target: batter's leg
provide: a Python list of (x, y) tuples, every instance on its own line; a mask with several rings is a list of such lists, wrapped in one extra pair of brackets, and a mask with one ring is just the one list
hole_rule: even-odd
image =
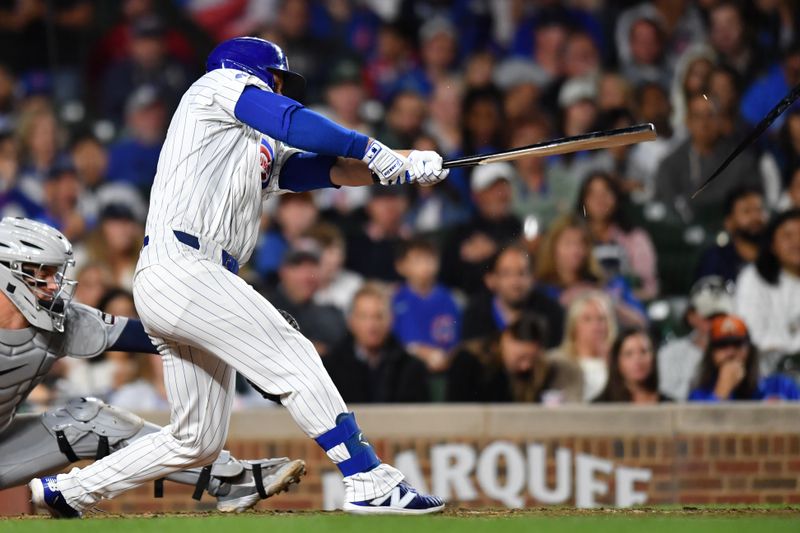
[[(124, 410), (110, 406), (94, 398), (75, 398), (62, 407), (49, 410), (41, 415), (24, 414), (16, 418), (0, 435), (0, 490), (27, 482), (33, 477), (42, 477), (54, 472), (62, 471), (75, 460), (94, 459), (120, 449), (143, 436), (160, 431), (162, 428)], [(170, 481), (193, 486), (217, 498), (217, 507), (221, 512), (242, 511), (252, 507), (261, 499), (261, 489), (256, 481), (256, 475), (260, 476), (263, 492), (270, 495), (287, 489), (290, 484), (298, 481), (304, 470), (304, 461), (283, 458), (240, 461), (223, 450), (205, 474), (199, 467), (173, 473), (167, 476)]]
[(316, 439), (345, 475), (345, 496), (348, 501), (361, 501), (380, 497), (392, 491), (403, 479), (402, 474), (394, 468), (379, 461), (370, 445), (358, 437), (360, 431), (328, 374), (312, 343), (290, 325), (275, 307), (243, 280), (211, 261), (176, 257), (174, 265), (154, 265), (139, 273), (136, 280), (135, 294), (138, 313), (150, 334), (176, 339), (180, 342), (195, 343), (224, 361), (268, 393), (279, 397), (302, 430), (309, 436)]
[(163, 358), (164, 378), (171, 409), (170, 424), (156, 432), (143, 436), (122, 449), (81, 469), (75, 468), (70, 473), (57, 475), (58, 488), (69, 505), (77, 511), (84, 511), (103, 499), (111, 498), (144, 482), (164, 477), (184, 469), (211, 464), (221, 452), (227, 434), (233, 395), (233, 369), (214, 356), (200, 349), (161, 341), (158, 345)]

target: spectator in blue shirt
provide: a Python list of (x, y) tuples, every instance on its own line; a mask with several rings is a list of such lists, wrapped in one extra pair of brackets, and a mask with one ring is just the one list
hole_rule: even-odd
[(789, 377), (778, 373), (759, 378), (758, 365), (758, 350), (750, 341), (749, 333), (743, 320), (733, 315), (721, 315), (712, 320), (709, 345), (705, 352), (697, 387), (689, 394), (689, 400), (712, 402), (734, 400), (800, 400), (800, 392), (795, 382)]
[(158, 90), (154, 86), (146, 85), (135, 90), (126, 103), (126, 136), (110, 147), (108, 175), (110, 181), (114, 181), (127, 183), (139, 189), (143, 195), (148, 195), (153, 182), (164, 137), (166, 133), (167, 119), (165, 102)]
[(458, 344), (461, 316), (455, 301), (448, 289), (436, 282), (439, 266), (438, 253), (431, 243), (420, 239), (401, 242), (395, 263), (396, 269), (405, 280), (393, 297), (392, 308), (395, 318), (393, 332), (408, 351), (423, 360), (432, 372), (445, 370), (449, 363), (448, 352)]

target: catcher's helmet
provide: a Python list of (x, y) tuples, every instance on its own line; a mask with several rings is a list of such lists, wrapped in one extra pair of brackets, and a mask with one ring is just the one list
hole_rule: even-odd
[(236, 69), (252, 74), (266, 83), (271, 89), (275, 90), (275, 82), (272, 72), (277, 71), (283, 73), (284, 80), (282, 93), (291, 98), (300, 99), (303, 95), (306, 80), (299, 74), (289, 69), (288, 61), (285, 54), (281, 48), (272, 42), (263, 39), (252, 37), (236, 37), (223, 42), (216, 46), (209, 55), (206, 64), (206, 70), (211, 71), (217, 69)]
[[(33, 326), (50, 331), (63, 331), (66, 308), (72, 298), (75, 281), (67, 277), (67, 271), (74, 263), (72, 245), (59, 231), (49, 226), (29, 219), (6, 217), (0, 221), (0, 289), (14, 304)], [(46, 278), (48, 269), (53, 273), (52, 281)]]

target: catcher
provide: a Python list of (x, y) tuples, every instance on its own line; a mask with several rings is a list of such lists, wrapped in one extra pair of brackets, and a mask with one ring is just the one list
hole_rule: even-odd
[[(60, 358), (67, 356), (83, 358), (95, 357), (108, 350), (157, 353), (138, 320), (108, 315), (85, 305), (70, 302), (76, 281), (66, 278), (67, 269), (73, 264), (71, 244), (60, 232), (44, 224), (21, 218), (4, 218), (0, 223), (0, 490), (27, 483), (31, 478), (62, 470), (73, 462), (88, 459), (99, 459), (143, 436), (164, 429), (133, 414), (113, 407), (93, 398), (81, 398), (69, 401), (65, 406), (39, 414), (16, 414), (18, 407)], [(206, 490), (217, 499), (216, 509), (223, 512), (239, 512), (253, 507), (258, 501), (288, 489), (305, 471), (304, 461), (284, 458), (242, 461), (223, 451), (211, 466), (177, 472), (166, 476), (168, 480), (195, 486), (195, 500)]]

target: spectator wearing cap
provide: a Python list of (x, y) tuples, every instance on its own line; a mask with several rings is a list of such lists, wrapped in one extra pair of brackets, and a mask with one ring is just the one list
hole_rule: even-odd
[(142, 219), (137, 216), (133, 208), (120, 199), (115, 202), (105, 205), (100, 212), (98, 225), (95, 229), (87, 238), (85, 246), (85, 252), (75, 251), (80, 263), (99, 263), (105, 265), (110, 270), (114, 286), (128, 290), (132, 289), (133, 276), (144, 236), (144, 229)]
[(534, 403), (556, 403), (579, 402), (582, 398), (582, 376), (579, 368), (561, 359), (546, 357), (544, 343), (544, 329), (538, 316), (524, 313), (500, 331), (488, 337), (465, 342), (455, 355), (448, 374), (447, 401), (451, 402)]
[(364, 280), (362, 276), (345, 268), (346, 247), (344, 237), (342, 233), (337, 226), (326, 222), (321, 222), (312, 227), (305, 236), (315, 241), (321, 250), (319, 281), (319, 287), (314, 297), (314, 302), (320, 305), (331, 305), (346, 313), (354, 295), (363, 284)]
[(697, 387), (693, 389), (688, 401), (711, 402), (738, 400), (764, 400), (771, 401), (780, 400), (799, 401), (800, 395), (797, 385), (790, 377), (776, 373), (760, 378), (758, 349), (751, 343), (748, 330), (743, 320), (733, 315), (723, 315), (717, 317), (712, 321), (708, 346), (704, 354)]
[(253, 266), (257, 273), (268, 282), (272, 281), (280, 266), (286, 251), (310, 229), (317, 222), (319, 214), (312, 194), (307, 192), (292, 194), (284, 194), (279, 197), (272, 227), (261, 235), (253, 255)]
[(434, 85), (441, 80), (453, 74), (453, 69), (458, 57), (458, 34), (453, 23), (445, 17), (433, 17), (423, 23), (419, 31), (422, 82), (419, 87), (420, 92), (426, 96), (430, 95)]
[(356, 130), (367, 135), (372, 135), (372, 128), (364, 119), (362, 113), (366, 98), (360, 64), (356, 59), (348, 58), (337, 62), (330, 71), (325, 90), (325, 107), (319, 110), (336, 122), (348, 128)]
[(690, 136), (660, 163), (656, 176), (656, 198), (677, 211), (685, 221), (694, 220), (712, 228), (721, 217), (720, 208), (727, 194), (736, 187), (746, 184), (761, 185), (761, 175), (754, 154), (748, 150), (740, 154), (726, 169), (726, 179), (690, 202), (690, 197), (732, 151), (733, 143), (721, 137), (718, 114), (715, 104), (702, 94), (693, 94), (688, 97), (686, 122)]
[(449, 353), (458, 343), (461, 329), (461, 313), (453, 296), (447, 288), (436, 282), (439, 269), (439, 251), (428, 241), (418, 238), (401, 242), (396, 253), (396, 269), (405, 281), (394, 294), (392, 300), (392, 308), (394, 319), (393, 333), (408, 352), (422, 360), (432, 374), (445, 371), (450, 362)]
[(323, 356), (330, 352), (331, 348), (341, 341), (346, 330), (343, 315), (338, 309), (330, 305), (319, 305), (314, 302), (314, 296), (319, 287), (321, 250), (313, 239), (304, 238), (297, 241), (285, 253), (279, 272), (279, 282), (276, 288), (268, 291), (268, 298), (276, 308), (285, 310), (296, 319), (303, 334), (313, 342), (318, 352)]
[(367, 279), (391, 282), (399, 281), (401, 277), (396, 271), (394, 263), (394, 253), (401, 240), (408, 237), (410, 232), (404, 221), (408, 211), (409, 203), (405, 190), (401, 187), (378, 186), (370, 187), (370, 199), (365, 208), (367, 219), (361, 228), (353, 230), (347, 237), (347, 267)]
[(393, 403), (426, 402), (430, 400), (430, 391), (427, 371), (423, 362), (408, 354), (391, 332), (393, 319), (390, 300), (385, 288), (368, 282), (355, 294), (347, 319), (347, 336), (322, 360), (325, 368), (345, 401), (349, 403)]
[(685, 401), (697, 377), (704, 350), (707, 348), (712, 319), (717, 316), (732, 313), (733, 307), (732, 284), (717, 276), (710, 276), (699, 279), (693, 286), (689, 294), (689, 301), (683, 320), (692, 329), (686, 336), (668, 340), (658, 351), (659, 390), (667, 396), (677, 401)]
[(167, 126), (167, 111), (164, 99), (157, 88), (152, 85), (143, 85), (135, 90), (129, 97), (125, 107), (126, 128), (124, 137), (109, 147), (109, 157), (108, 176), (110, 181), (125, 183), (136, 187), (144, 197), (148, 197), (157, 168), (158, 160)]
[(102, 108), (106, 117), (119, 127), (125, 122), (133, 104), (131, 98), (140, 86), (152, 86), (160, 92), (165, 104), (166, 112), (170, 113), (176, 108), (180, 98), (190, 83), (190, 76), (185, 67), (170, 55), (165, 40), (166, 29), (162, 20), (153, 14), (136, 18), (132, 23), (132, 31), (130, 43), (130, 55), (114, 64), (106, 73), (103, 81)]
[(782, 355), (800, 353), (800, 210), (793, 209), (775, 216), (765, 231), (758, 256), (753, 264), (747, 266), (741, 271), (736, 284), (735, 308), (737, 313), (747, 324), (752, 342), (761, 353), (761, 368), (765, 373), (773, 370)]
[(518, 121), (529, 115), (532, 109), (537, 108), (540, 96), (549, 83), (549, 78), (545, 72), (533, 62), (520, 58), (510, 58), (495, 68), (493, 78), (495, 83), (503, 92), (503, 103), (506, 119), (510, 122)]
[(730, 191), (725, 200), (723, 226), (725, 230), (723, 242), (719, 242), (704, 251), (697, 266), (695, 277), (699, 279), (706, 276), (719, 276), (728, 282), (735, 282), (742, 269), (756, 260), (758, 254), (760, 241), (767, 223), (767, 214), (764, 204), (763, 193), (759, 187), (744, 185)]
[[(156, 0), (122, 0), (120, 3), (119, 18), (99, 39), (92, 48), (89, 60), (89, 81), (95, 83), (102, 78), (107, 69), (115, 64), (126, 60), (131, 54), (131, 48), (135, 35), (135, 27), (138, 20), (154, 17), (159, 9)], [(178, 27), (174, 23), (165, 27), (164, 42), (168, 55), (187, 65), (199, 59), (197, 50)]]
[(553, 348), (561, 342), (563, 334), (563, 311), (560, 305), (542, 292), (537, 286), (532, 273), (531, 259), (527, 250), (518, 244), (512, 244), (505, 247), (493, 257), (489, 267), (483, 278), (486, 289), (472, 296), (468, 302), (464, 314), (462, 337), (466, 340), (491, 336), (503, 330), (523, 313), (538, 315), (541, 319), (544, 337), (543, 343), (546, 348)]
[(511, 213), (512, 191), (511, 181), (514, 177), (513, 167), (505, 163), (497, 163), (478, 167), (474, 170), (470, 187), (476, 210), (474, 216), (467, 222), (456, 227), (446, 239), (442, 259), (441, 279), (444, 284), (472, 294), (481, 290), (483, 277), (487, 266), (493, 256), (508, 243), (516, 239), (521, 234), (521, 222)]
[[(597, 94), (596, 81), (579, 77), (569, 80), (562, 85), (558, 94), (557, 137), (581, 135), (592, 131), (598, 118), (597, 106), (595, 102)], [(554, 183), (564, 180), (577, 190), (580, 185), (581, 178), (593, 169), (602, 168), (603, 153), (599, 151), (585, 151), (572, 154), (551, 157), (547, 161), (547, 170), (550, 182)]]
[[(367, 100), (360, 63), (353, 58), (346, 58), (337, 62), (331, 70), (325, 90), (325, 100), (319, 111), (336, 122), (371, 137), (375, 135), (374, 127), (364, 117)], [(369, 191), (362, 187), (341, 187), (314, 190), (315, 203), (321, 211), (330, 211), (335, 216), (345, 217), (364, 206), (368, 199)]]

